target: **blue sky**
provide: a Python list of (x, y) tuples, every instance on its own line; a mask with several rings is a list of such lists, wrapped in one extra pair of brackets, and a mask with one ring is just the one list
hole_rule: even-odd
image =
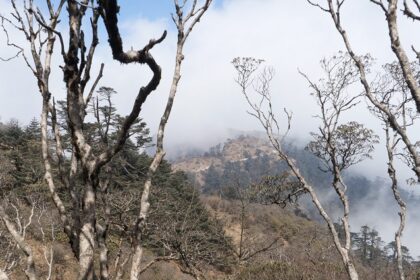
[[(121, 18), (126, 19), (132, 19), (140, 17), (149, 19), (150, 20), (154, 20), (162, 18), (167, 18), (174, 10), (174, 5), (172, 0), (125, 0), (119, 2), (122, 7), (120, 14)], [(213, 7), (217, 7), (223, 4), (223, 0), (214, 0), (212, 4)]]

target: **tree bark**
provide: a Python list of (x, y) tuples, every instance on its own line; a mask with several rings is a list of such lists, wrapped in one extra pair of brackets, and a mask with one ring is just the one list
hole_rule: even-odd
[(397, 266), (400, 280), (405, 280), (405, 275), (403, 265), (403, 261), (402, 246), (401, 239), (403, 231), (405, 227), (406, 215), (406, 203), (402, 199), (400, 193), (398, 189), (398, 182), (394, 165), (394, 151), (396, 143), (394, 136), (394, 143), (391, 142), (390, 131), (389, 124), (385, 127), (386, 139), (386, 144), (388, 160), (388, 173), (391, 180), (391, 188), (393, 192), (395, 199), (399, 206), (400, 210), (399, 215), (400, 219), (400, 223), (398, 229), (395, 233), (395, 242), (397, 257)]
[(385, 13), (388, 26), (390, 40), (391, 42), (391, 48), (397, 58), (402, 70), (405, 80), (410, 91), (417, 108), (418, 113), (420, 113), (420, 88), (418, 82), (415, 77), (412, 71), (411, 67), (410, 62), (405, 51), (400, 42), (397, 21), (397, 12), (398, 0), (389, 0), (388, 3), (388, 9)]
[(85, 188), (83, 200), (83, 211), (81, 229), (79, 236), (79, 280), (95, 279), (94, 261), (95, 257), (94, 252), (96, 244), (95, 239), (95, 224), (96, 220), (95, 218), (96, 214), (95, 211), (96, 203), (95, 194), (94, 190), (93, 183), (88, 181), (83, 188)]
[[(166, 125), (169, 118), (177, 91), (179, 82), (181, 78), (181, 67), (184, 57), (183, 52), (183, 48), (186, 40), (195, 25), (210, 6), (212, 0), (206, 0), (202, 7), (196, 10), (197, 0), (194, 0), (190, 11), (184, 18), (182, 9), (176, 0), (175, 3), (176, 12), (178, 19), (174, 19), (178, 32), (177, 47), (175, 61), (175, 67), (171, 86), (166, 106), (160, 121), (157, 136), (156, 153), (150, 166), (144, 186), (141, 198), (141, 205), (139, 213), (133, 228), (133, 237), (132, 246), (133, 254), (130, 273), (130, 280), (138, 280), (142, 271), (141, 266), (143, 253), (142, 240), (142, 231), (146, 222), (150, 205), (149, 201), (150, 191), (153, 177), (165, 154), (163, 143)], [(110, 38), (110, 45), (112, 40), (119, 42), (120, 40), (118, 37)], [(186, 24), (190, 18), (192, 20), (191, 24), (186, 28)], [(115, 49), (114, 56), (118, 56), (119, 49)]]

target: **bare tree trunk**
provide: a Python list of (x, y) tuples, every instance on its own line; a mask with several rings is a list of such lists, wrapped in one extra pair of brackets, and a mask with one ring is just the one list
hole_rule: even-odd
[(351, 280), (359, 280), (358, 274), (352, 261), (349, 255), (350, 248), (343, 247), (340, 240), (336, 229), (332, 220), (327, 213), (320, 202), (316, 193), (312, 186), (308, 184), (293, 161), (286, 155), (285, 155), (282, 150), (278, 151), (279, 156), (285, 160), (287, 164), (291, 169), (294, 174), (302, 184), (304, 188), (308, 191), (314, 204), (318, 210), (320, 214), (326, 222), (332, 236), (335, 247), (340, 255), (345, 266), (347, 272)]
[[(132, 260), (130, 274), (130, 280), (138, 280), (140, 275), (141, 270), (141, 263), (143, 255), (143, 248), (141, 242), (142, 232), (141, 232), (145, 224), (148, 212), (150, 205), (149, 200), (152, 177), (157, 169), (164, 155), (164, 151), (162, 149), (157, 151), (151, 165), (150, 164), (149, 170), (142, 194), (140, 204), (140, 209), (139, 214), (134, 225), (134, 232), (132, 244), (133, 253), (132, 254)], [(161, 132), (161, 139), (163, 139), (163, 135)]]
[(244, 240), (245, 222), (245, 218), (246, 212), (244, 199), (240, 193), (241, 212), (240, 219), (240, 225), (241, 229), (240, 230), (240, 235), (239, 248), (238, 257), (240, 261), (243, 258), (244, 252), (243, 244)]
[(405, 226), (406, 216), (406, 203), (402, 199), (400, 193), (398, 189), (398, 184), (395, 167), (394, 166), (394, 152), (397, 142), (394, 134), (394, 140), (392, 143), (391, 141), (389, 124), (387, 124), (385, 129), (386, 137), (386, 144), (388, 160), (388, 173), (392, 183), (391, 186), (394, 196), (394, 197), (398, 204), (400, 209), (399, 215), (400, 219), (400, 223), (398, 229), (395, 234), (395, 242), (397, 257), (397, 266), (400, 280), (405, 280), (405, 276), (403, 266), (403, 259), (401, 239), (403, 231)]
[(181, 56), (182, 55), (180, 47), (178, 46), (176, 61), (175, 73), (165, 111), (161, 119), (157, 136), (157, 149), (151, 165), (149, 166), (149, 170), (140, 201), (141, 205), (138, 217), (134, 226), (133, 250), (134, 249), (132, 260), (132, 266), (130, 274), (130, 280), (138, 280), (141, 270), (141, 264), (143, 253), (143, 249), (141, 243), (141, 232), (145, 225), (150, 205), (149, 201), (150, 191), (152, 184), (152, 179), (166, 152), (163, 149), (163, 142), (165, 127), (171, 111), (178, 84), (180, 77), (180, 68), (182, 59)]
[[(132, 247), (133, 253), (130, 274), (130, 280), (138, 280), (142, 270), (141, 265), (143, 253), (142, 240), (142, 231), (146, 222), (150, 205), (149, 201), (150, 191), (152, 184), (152, 179), (165, 154), (163, 143), (166, 125), (170, 115), (180, 79), (181, 77), (181, 65), (184, 58), (183, 49), (185, 42), (193, 28), (211, 4), (212, 0), (206, 0), (202, 7), (196, 8), (197, 0), (193, 0), (192, 7), (188, 14), (184, 17), (182, 9), (183, 9), (184, 5), (179, 5), (178, 1), (174, 0), (175, 5), (177, 20), (174, 17), (174, 21), (177, 27), (178, 33), (177, 48), (175, 60), (175, 67), (171, 86), (166, 106), (159, 125), (157, 136), (156, 153), (150, 166), (144, 186), (141, 198), (141, 205), (139, 213), (133, 228), (133, 236)], [(192, 20), (190, 25), (186, 27), (185, 25), (191, 18)]]
[(349, 53), (356, 65), (360, 74), (360, 81), (365, 91), (366, 96), (373, 105), (379, 110), (386, 115), (392, 128), (397, 131), (406, 146), (414, 164), (413, 170), (419, 182), (420, 182), (420, 155), (417, 150), (416, 145), (412, 143), (403, 125), (400, 124), (393, 113), (386, 106), (376, 99), (371, 90), (371, 87), (367, 79), (365, 66), (360, 56), (356, 55), (352, 48), (351, 44), (346, 31), (341, 24), (341, 17), (340, 10), (344, 1), (340, 2), (338, 6), (334, 6), (333, 0), (327, 0), (328, 4), (328, 8), (321, 7), (319, 4), (315, 4), (310, 0), (306, 0), (311, 4), (330, 14), (336, 28), (342, 38), (348, 53)]
[[(100, 182), (99, 185), (101, 191), (100, 195), (104, 206), (104, 212), (105, 218), (102, 226), (99, 222), (96, 222), (96, 229), (97, 235), (96, 233), (97, 238), (99, 253), (100, 277), (101, 280), (108, 280), (110, 276), (109, 270), (108, 255), (109, 251), (106, 242), (108, 233), (108, 229), (110, 224), (110, 217), (111, 211), (108, 199), (109, 178), (107, 178)], [(111, 173), (110, 167), (106, 165), (105, 172), (109, 174)]]
[(79, 280), (95, 279), (94, 262), (95, 236), (95, 208), (96, 203), (94, 190), (92, 184), (92, 182), (88, 182), (85, 186), (85, 191), (83, 199), (83, 217), (81, 226), (81, 231), (79, 235)]
[(97, 229), (99, 253), (100, 275), (100, 279), (103, 280), (107, 280), (109, 279), (108, 260), (108, 248), (106, 244), (106, 233), (107, 229), (106, 229), (101, 226), (97, 227)]
[(338, 232), (337, 231), (332, 220), (322, 205), (313, 187), (308, 183), (301, 173), (294, 160), (284, 153), (282, 149), (281, 145), (277, 138), (274, 136), (270, 125), (264, 125), (268, 137), (272, 145), (275, 149), (280, 159), (284, 160), (303, 187), (310, 195), (313, 203), (328, 226), (330, 232), (332, 236), (335, 247), (340, 255), (347, 272), (351, 280), (358, 280), (358, 274), (352, 261), (349, 255), (350, 248), (343, 247), (339, 238)]
[[(332, 110), (339, 110), (326, 119), (326, 112), (330, 111), (325, 106), (325, 100), (320, 99), (321, 107), (324, 118), (325, 127), (320, 128), (326, 141), (323, 153), (328, 154), (330, 159), (325, 160), (332, 165), (329, 170), (334, 176), (333, 186), (337, 193), (344, 207), (344, 213), (343, 220), (346, 237), (346, 245), (342, 245), (333, 221), (322, 205), (313, 187), (309, 184), (301, 173), (295, 161), (284, 152), (282, 146), (282, 141), (290, 128), (291, 116), (285, 109), (287, 117), (287, 130), (283, 137), (279, 137), (280, 133), (279, 123), (274, 115), (269, 84), (272, 78), (272, 71), (266, 69), (259, 78), (261, 85), (257, 85), (253, 84), (254, 88), (257, 93), (259, 98), (257, 102), (252, 101), (247, 89), (252, 84), (253, 78), (253, 74), (257, 69), (262, 60), (258, 60), (253, 58), (235, 58), (233, 63), (238, 73), (238, 77), (236, 81), (239, 85), (246, 100), (249, 106), (252, 110), (248, 113), (257, 119), (263, 127), (272, 146), (275, 150), (280, 160), (284, 160), (305, 191), (309, 193), (313, 203), (327, 224), (334, 243), (335, 247), (340, 255), (348, 275), (351, 280), (358, 280), (358, 275), (350, 255), (350, 235), (348, 219), (349, 213), (349, 207), (347, 198), (345, 194), (345, 187), (340, 177), (340, 171), (338, 167), (338, 162), (335, 161), (336, 153), (336, 148), (332, 143), (333, 132), (336, 130), (338, 118), (340, 112), (351, 108), (354, 98), (341, 100), (336, 96), (332, 99), (340, 104), (332, 104)], [(341, 184), (344, 189), (340, 189)], [(331, 159), (334, 158), (333, 163)]]
[[(418, 113), (420, 113), (420, 88), (411, 68), (410, 62), (405, 51), (400, 42), (397, 22), (398, 0), (389, 0), (388, 3), (388, 10), (381, 2), (380, 5), (385, 13), (386, 19), (388, 25), (389, 35), (391, 43), (391, 48), (396, 56), (401, 67), (404, 78), (410, 91), (417, 108)], [(378, 5), (376, 1), (370, 1)]]
[(349, 255), (349, 249), (342, 246), (338, 233), (331, 218), (327, 213), (319, 200), (317, 195), (315, 191), (312, 186), (308, 184), (293, 160), (288, 157), (282, 150), (277, 140), (269, 133), (270, 141), (275, 144), (274, 146), (280, 158), (286, 161), (287, 164), (292, 171), (303, 187), (310, 195), (313, 203), (318, 210), (320, 214), (327, 224), (330, 232), (332, 236), (335, 247), (340, 255), (344, 264), (350, 279), (354, 280), (358, 280), (358, 274), (351, 259)]
[[(142, 50), (122, 52), (122, 41), (119, 35), (117, 14), (119, 9), (117, 0), (99, 1), (97, 6), (91, 7), (88, 0), (75, 1), (71, 0), (60, 0), (56, 11), (51, 0), (46, 0), (50, 20), (48, 24), (40, 10), (33, 6), (33, 1), (25, 1), (23, 5), (23, 13), (20, 13), (14, 0), (10, 0), (14, 11), (13, 18), (17, 23), (0, 15), (1, 19), (6, 21), (13, 27), (24, 33), (29, 44), (34, 66), (25, 55), (23, 47), (13, 44), (22, 55), (27, 65), (37, 79), (39, 90), (42, 96), (41, 135), (42, 153), (45, 170), (45, 179), (47, 183), (54, 203), (58, 211), (66, 233), (70, 241), (73, 252), (79, 263), (79, 279), (96, 279), (94, 267), (96, 238), (99, 237), (101, 275), (102, 279), (107, 279), (106, 236), (107, 225), (97, 228), (102, 232), (96, 237), (96, 198), (101, 168), (113, 158), (117, 152), (121, 150), (129, 136), (129, 130), (138, 117), (143, 104), (151, 92), (155, 90), (160, 83), (161, 75), (161, 69), (149, 52), (155, 45), (161, 43), (166, 36), (166, 30), (159, 40), (151, 40)], [(101, 151), (101, 155), (95, 156), (84, 134), (84, 121), (86, 114), (87, 105), (102, 74), (103, 64), (98, 76), (86, 98), (84, 96), (86, 86), (90, 79), (90, 73), (95, 49), (98, 43), (97, 30), (97, 22), (100, 15), (103, 17), (109, 36), (114, 58), (119, 60), (123, 63), (135, 63), (146, 64), (153, 71), (153, 76), (149, 83), (140, 89), (134, 102), (132, 110), (125, 120), (113, 146)], [(49, 80), (54, 43), (56, 38), (60, 40), (61, 52), (64, 62), (63, 69), (67, 92), (67, 109), (68, 125), (71, 135), (72, 153), (70, 169), (64, 168), (65, 154), (62, 146), (56, 117), (55, 104), (51, 104), (51, 94), (49, 90)], [(51, 160), (50, 147), (48, 136), (48, 121), (49, 113), (51, 113), (52, 127), (55, 135), (56, 155), (58, 159), (59, 175), (61, 182), (68, 190), (72, 199), (72, 213), (67, 211), (56, 188)], [(59, 16), (62, 8), (66, 2), (69, 17), (68, 46), (66, 51), (62, 34), (56, 30)], [(87, 11), (92, 11), (91, 25), (92, 29), (92, 41), (88, 52), (85, 45), (84, 34), (82, 28), (82, 23)], [(83, 183), (83, 191), (76, 188), (75, 180), (78, 164), (80, 164)], [(45, 51), (45, 61), (42, 65), (41, 55)], [(47, 34), (47, 39), (41, 38), (44, 30)], [(34, 19), (40, 26), (34, 26)]]
[[(346, 31), (341, 24), (341, 7), (344, 1), (338, 1), (334, 7), (333, 0), (327, 0), (329, 8), (325, 8), (308, 0), (311, 5), (316, 6), (325, 12), (329, 13), (333, 20), (335, 26), (342, 38), (346, 48), (356, 65), (360, 74), (360, 80), (365, 90), (365, 93), (370, 102), (376, 107), (379, 113), (379, 117), (385, 124), (387, 153), (388, 155), (388, 173), (392, 183), (392, 189), (395, 199), (399, 206), (400, 225), (395, 235), (398, 271), (400, 279), (405, 279), (403, 267), (403, 260), (401, 246), (401, 237), (405, 226), (406, 214), (406, 204), (402, 199), (398, 190), (398, 185), (395, 168), (393, 164), (394, 150), (398, 141), (395, 140), (398, 135), (407, 149), (414, 166), (412, 169), (420, 182), (420, 154), (408, 136), (406, 126), (407, 128), (405, 107), (407, 102), (407, 97), (403, 96), (404, 101), (396, 106), (397, 110), (403, 109), (402, 113), (393, 111), (389, 100), (379, 100), (374, 96), (369, 83), (367, 79), (365, 65), (360, 56), (355, 55)], [(373, 3), (379, 6), (385, 14), (391, 43), (391, 48), (397, 58), (405, 82), (410, 92), (418, 112), (420, 112), (420, 89), (412, 71), (410, 63), (405, 51), (401, 45), (397, 23), (397, 10), (398, 0), (389, 0), (387, 8), (382, 1), (370, 0)], [(403, 13), (414, 20), (420, 20), (409, 8), (405, 0)], [(391, 128), (398, 134), (394, 135), (394, 143), (391, 143), (389, 132)], [(400, 123), (397, 118), (402, 115), (403, 123)], [(412, 47), (418, 59), (420, 54)], [(414, 1), (419, 8), (417, 0)]]

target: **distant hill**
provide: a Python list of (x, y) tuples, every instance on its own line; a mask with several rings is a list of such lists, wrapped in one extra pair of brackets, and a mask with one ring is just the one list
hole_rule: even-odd
[[(287, 170), (287, 166), (279, 160), (275, 150), (271, 146), (269, 142), (260, 136), (248, 135), (241, 135), (236, 138), (230, 138), (223, 142), (209, 148), (208, 151), (202, 152), (195, 151), (191, 154), (185, 154), (181, 157), (175, 158), (172, 162), (172, 168), (177, 171), (182, 171), (188, 174), (197, 187), (200, 187), (204, 193), (212, 193), (217, 192), (217, 188), (232, 183), (232, 179), (240, 178), (241, 184), (246, 185), (258, 181), (264, 176), (279, 174)], [(295, 145), (291, 141), (284, 144), (284, 151), (296, 160), (301, 171), (307, 180), (320, 192), (325, 195), (330, 192), (331, 176), (320, 169), (321, 163), (319, 159), (304, 149)], [(351, 201), (356, 202), (375, 196), (378, 192), (382, 192), (388, 189), (388, 178), (370, 178), (348, 170), (344, 175), (345, 180), (349, 188), (348, 193)], [(402, 189), (402, 194), (405, 199), (418, 201), (418, 197)]]
[[(268, 142), (260, 138), (253, 136), (239, 136), (238, 138), (232, 139), (227, 139), (225, 143), (222, 143), (212, 147), (206, 152), (199, 155), (194, 154), (190, 157), (187, 153), (183, 158), (177, 159), (173, 162), (173, 169), (186, 172), (193, 180), (197, 186), (207, 190), (206, 192), (211, 191), (211, 184), (227, 184), (227, 181), (210, 182), (210, 177), (221, 177), (227, 172), (249, 172), (245, 177), (253, 175), (250, 169), (250, 163), (254, 164), (258, 162), (265, 164), (259, 167), (262, 172), (266, 173), (267, 164), (272, 165), (277, 161), (275, 152)], [(248, 178), (247, 183), (252, 179), (259, 179), (257, 178)], [(234, 170), (230, 170), (232, 167)]]
[[(197, 153), (193, 155), (184, 154), (182, 158), (175, 159), (172, 166), (176, 170), (181, 170), (188, 174), (193, 183), (206, 194), (217, 194), (224, 187), (238, 180), (244, 186), (257, 181), (263, 176), (279, 174), (287, 170), (285, 164), (281, 162), (268, 142), (263, 138), (253, 135), (242, 135), (211, 147), (207, 152)], [(397, 205), (392, 194), (388, 178), (369, 178), (349, 170), (344, 176), (348, 189), (351, 211), (351, 226), (356, 229), (363, 225), (368, 224), (384, 233), (384, 237), (389, 241), (393, 239), (393, 234), (397, 227), (398, 218)], [(334, 216), (338, 217), (342, 213), (341, 206), (330, 185), (332, 177), (318, 168), (320, 161), (308, 151), (289, 142), (285, 144), (284, 150), (296, 160), (301, 171), (305, 177), (315, 188), (326, 209)], [(408, 220), (404, 242), (416, 255), (420, 255), (420, 245), (415, 240), (420, 228), (420, 214), (416, 210), (420, 202), (419, 197), (403, 189), (401, 192), (408, 205)], [(301, 200), (301, 204), (311, 218), (322, 222), (318, 213), (313, 207), (309, 199), (305, 197)]]
[[(228, 139), (223, 143), (218, 144), (212, 147), (207, 151), (200, 154), (195, 153), (191, 156), (185, 155), (181, 158), (175, 159), (172, 164), (174, 170), (183, 171), (188, 174), (195, 185), (201, 188), (204, 193), (214, 193), (218, 191), (218, 188), (231, 184), (239, 179), (242, 185), (246, 185), (257, 182), (264, 176), (280, 174), (288, 169), (284, 162), (280, 161), (275, 151), (267, 140), (258, 136), (250, 135), (243, 135), (233, 139)], [(321, 164), (320, 160), (304, 149), (300, 148), (290, 142), (285, 144), (284, 148), (286, 152), (296, 160), (301, 171), (307, 180), (320, 192), (325, 196), (324, 192), (329, 193), (330, 189), (331, 176), (318, 168)], [(349, 194), (353, 200), (357, 200), (361, 197), (366, 197), (371, 189), (373, 182), (367, 178), (356, 174), (348, 173), (346, 176), (346, 180), (350, 187)]]

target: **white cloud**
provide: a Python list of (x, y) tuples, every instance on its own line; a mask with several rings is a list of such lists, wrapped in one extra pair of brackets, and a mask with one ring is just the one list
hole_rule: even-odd
[[(224, 4), (216, 9), (211, 9), (197, 26), (186, 45), (186, 56), (178, 95), (169, 125), (168, 141), (181, 141), (185, 139), (208, 140), (214, 136), (224, 132), (226, 128), (251, 129), (258, 127), (257, 123), (245, 114), (246, 106), (233, 80), (234, 72), (230, 62), (235, 56), (252, 56), (262, 58), (276, 68), (277, 76), (273, 84), (275, 103), (279, 111), (285, 106), (294, 112), (295, 134), (304, 135), (314, 127), (316, 121), (311, 118), (316, 112), (315, 102), (308, 94), (308, 86), (296, 71), (298, 67), (314, 78), (319, 76), (318, 61), (324, 56), (331, 55), (338, 50), (343, 49), (343, 45), (328, 15), (309, 5), (304, 1), (289, 1), (267, 0), (262, 1), (242, 0), (226, 0)], [(122, 29), (125, 35), (125, 48), (139, 48), (145, 44), (149, 38), (158, 37), (165, 28), (170, 30), (168, 38), (153, 50), (153, 54), (163, 69), (163, 79), (158, 90), (147, 103), (142, 114), (153, 130), (162, 110), (172, 75), (176, 35), (168, 14), (168, 18), (152, 21), (142, 18), (130, 22), (122, 20)], [(386, 47), (388, 40), (382, 12), (373, 4), (358, 2), (345, 6), (344, 21), (357, 51), (361, 53), (370, 52), (382, 61), (393, 59), (390, 48)], [(35, 82), (21, 61), (0, 64), (1, 86), (0, 97), (10, 105), (1, 108), (2, 119), (16, 117), (25, 121), (38, 114), (38, 107), (32, 105), (40, 98), (31, 92), (35, 91)], [(95, 62), (106, 62), (105, 75), (101, 84), (115, 87), (120, 93), (116, 101), (123, 112), (127, 112), (131, 106), (130, 100), (149, 76), (146, 67), (132, 66), (123, 66), (113, 61), (106, 42), (106, 38), (102, 38)], [(56, 64), (53, 88), (59, 91), (63, 90), (61, 75)], [(413, 39), (414, 26), (408, 23), (402, 36)], [(360, 108), (360, 113), (355, 111), (352, 117), (366, 118), (366, 112)], [(0, 2), (0, 7), (3, 11), (4, 2)], [(1, 55), (7, 49), (2, 46)], [(12, 99), (10, 92), (14, 93)]]

